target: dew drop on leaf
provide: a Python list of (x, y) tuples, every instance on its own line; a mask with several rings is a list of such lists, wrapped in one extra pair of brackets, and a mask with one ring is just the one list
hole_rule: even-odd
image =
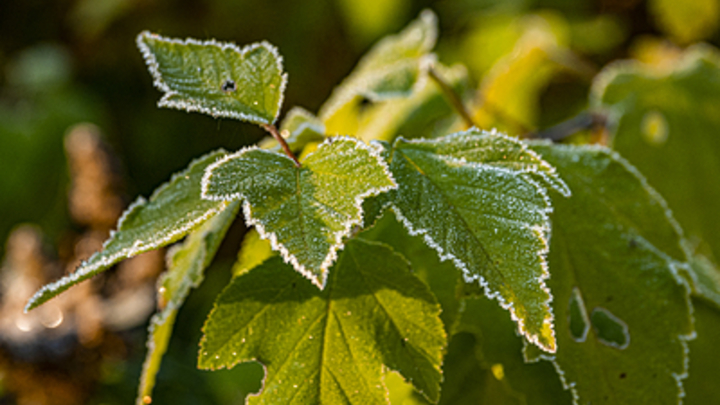
[(654, 146), (660, 146), (666, 142), (669, 134), (669, 130), (668, 123), (664, 115), (658, 111), (654, 110), (646, 113), (643, 117), (641, 125), (641, 133), (645, 141)]

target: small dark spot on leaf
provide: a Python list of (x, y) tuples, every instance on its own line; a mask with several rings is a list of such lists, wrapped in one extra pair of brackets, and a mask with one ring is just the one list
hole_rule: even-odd
[(635, 248), (638, 246), (638, 242), (634, 239), (630, 239), (630, 242), (629, 240), (628, 245), (629, 247), (634, 249)]
[(365, 97), (361, 97), (363, 98), (359, 101), (360, 106), (362, 107), (366, 107), (372, 104), (372, 102), (369, 98)]
[(296, 288), (296, 282), (293, 282), (291, 286), (293, 287), (291, 288)]
[(230, 80), (226, 80), (221, 87), (221, 89), (225, 92), (232, 92), (236, 90), (236, 85), (234, 81)]
[(619, 377), (621, 378), (619, 379), (625, 379), (627, 377), (626, 373), (622, 372), (624, 373), (621, 373)]
[(401, 339), (400, 342), (403, 347), (407, 346), (406, 345), (405, 341), (403, 340), (405, 339)]
[(613, 296), (609, 296), (606, 298), (606, 302), (611, 302), (613, 300)]

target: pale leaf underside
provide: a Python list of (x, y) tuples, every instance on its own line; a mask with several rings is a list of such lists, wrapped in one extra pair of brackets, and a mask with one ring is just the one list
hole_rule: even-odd
[(213, 40), (201, 41), (189, 38), (185, 40), (167, 38), (144, 31), (137, 37), (137, 44), (154, 79), (154, 85), (165, 94), (157, 105), (188, 111), (196, 111), (216, 117), (227, 117), (262, 124), (271, 124), (275, 122), (281, 106), (287, 79), (282, 70), (282, 59), (275, 47), (264, 41), (241, 48), (231, 43), (224, 43)]
[(395, 184), (384, 162), (380, 159), (376, 150), (357, 140), (350, 138), (331, 138), (320, 145), (316, 151), (307, 156), (299, 169), (289, 157), (272, 152), (255, 148), (244, 149), (210, 166), (203, 180), (203, 197), (214, 200), (244, 200), (244, 214), (249, 225), (254, 225), (262, 237), (271, 241), (274, 250), (279, 251), (287, 262), (321, 288), (325, 285), (328, 269), (336, 258), (336, 252), (343, 247), (343, 238), (349, 234), (353, 226), (362, 222), (362, 202), (366, 197), (373, 196), (394, 188)]
[(226, 208), (228, 202), (220, 201), (210, 201), (201, 199), (201, 180), (207, 166), (224, 156), (225, 151), (216, 151), (198, 159), (191, 163), (188, 169), (175, 175), (169, 182), (158, 188), (148, 201), (141, 197), (127, 209), (119, 221), (117, 228), (103, 246), (103, 250), (94, 254), (80, 265), (75, 272), (53, 283), (46, 285), (31, 298), (26, 306), (26, 311), (38, 306), (74, 285), (95, 275), (109, 268), (120, 261), (148, 251), (153, 250), (177, 241), (193, 229)]
[(366, 97), (371, 100), (378, 101), (396, 97), (408, 96), (423, 74), (423, 70), (432, 58), (429, 54), (435, 44), (437, 36), (437, 17), (430, 10), (425, 10), (420, 15), (418, 19), (413, 22), (403, 31), (396, 35), (387, 37), (373, 47), (348, 77), (339, 85), (321, 108), (319, 115), (321, 119), (326, 120), (332, 117), (334, 113), (357, 97)]
[(441, 376), (440, 366), (446, 337), (439, 316), (440, 309), (427, 287), (411, 273), (405, 260), (384, 245), (355, 239), (347, 245), (331, 272), (327, 288), (323, 292), (306, 283), (277, 257), (268, 260), (248, 273), (236, 278), (220, 295), (204, 327), (199, 366), (205, 369), (229, 368), (239, 363), (256, 360), (265, 366), (265, 377), (262, 391), (247, 401), (252, 404), (388, 404), (384, 382), (385, 368), (398, 371), (432, 402), (438, 401)]
[(191, 289), (199, 286), (203, 279), (203, 273), (214, 257), (226, 232), (239, 210), (240, 203), (236, 202), (231, 204), (221, 213), (206, 222), (200, 227), (191, 233), (182, 244), (175, 247), (168, 252), (168, 271), (161, 276), (159, 283), (160, 287), (158, 294), (162, 310), (154, 315), (150, 322), (147, 346), (148, 350), (144, 364), (136, 401), (136, 405), (146, 405), (151, 397), (152, 391), (155, 384), (156, 375), (160, 368), (161, 362), (169, 343), (177, 313), (187, 297)]

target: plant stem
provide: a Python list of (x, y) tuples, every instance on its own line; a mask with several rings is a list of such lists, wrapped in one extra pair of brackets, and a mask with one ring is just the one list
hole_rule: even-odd
[(297, 167), (301, 167), (301, 165), (296, 157), (291, 150), (288, 145), (275, 126), (271, 124), (263, 124), (262, 127), (273, 136), (278, 143), (280, 144), (286, 155), (292, 159)]
[(582, 130), (593, 128), (604, 127), (607, 125), (607, 116), (603, 113), (588, 111), (583, 111), (576, 116), (539, 132), (528, 134), (527, 138), (544, 139), (548, 139), (554, 142), (560, 141)]
[(471, 115), (463, 103), (459, 95), (455, 91), (438, 73), (433, 67), (429, 67), (428, 72), (431, 79), (439, 86), (443, 93), (443, 94), (457, 112), (462, 118), (468, 127), (475, 127), (477, 126), (473, 120)]

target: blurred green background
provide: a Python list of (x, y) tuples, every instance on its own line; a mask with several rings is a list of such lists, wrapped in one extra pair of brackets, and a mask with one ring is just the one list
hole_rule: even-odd
[[(361, 55), (380, 37), (400, 30), (424, 8), (434, 9), (440, 20), (439, 60), (448, 65), (458, 62), (466, 64), (473, 88), (478, 88), (493, 105), (505, 108), (501, 119), (478, 115), (478, 122), (517, 133), (547, 128), (586, 109), (591, 79), (601, 67), (614, 60), (632, 57), (653, 63), (687, 44), (702, 41), (719, 44), (720, 1), (698, 0), (682, 3), (664, 0), (450, 0), (428, 1), (398, 0), (197, 0), (3, 0), (0, 4), (0, 172), (0, 241), (5, 241), (13, 228), (22, 223), (38, 224), (47, 260), (62, 261), (68, 235), (80, 235), (86, 228), (71, 217), (67, 199), (71, 176), (63, 142), (69, 127), (84, 122), (97, 125), (121, 185), (117, 194), (126, 204), (139, 195), (146, 196), (196, 156), (220, 147), (233, 150), (258, 141), (264, 134), (259, 128), (243, 123), (157, 108), (158, 93), (135, 45), (135, 36), (144, 29), (173, 37), (213, 38), (244, 44), (266, 39), (280, 49), (290, 79), (282, 111), (298, 105), (315, 112), (333, 89), (351, 70)], [(145, 323), (109, 334), (110, 347), (63, 343), (69, 350), (44, 351), (34, 346), (27, 350), (43, 352), (38, 357), (19, 356), (17, 347), (3, 342), (0, 360), (0, 404), (54, 404), (80, 400), (88, 403), (123, 404), (133, 403), (144, 350)], [(159, 376), (154, 402), (178, 404), (239, 403), (248, 390), (257, 389), (258, 366), (248, 366), (211, 374), (194, 369), (200, 328), (214, 296), (230, 277), (228, 269), (237, 250), (244, 227), (235, 225), (204, 285), (193, 294), (180, 313), (176, 331)], [(35, 373), (17, 377), (18, 365), (27, 363), (60, 376), (68, 390), (79, 390), (66, 402), (59, 396), (28, 396), (17, 383), (19, 378), (37, 378)], [(552, 42), (560, 51), (552, 64), (535, 59), (527, 39)], [(511, 63), (510, 74), (496, 66)], [(0, 256), (6, 254), (4, 243), (0, 245)]]

